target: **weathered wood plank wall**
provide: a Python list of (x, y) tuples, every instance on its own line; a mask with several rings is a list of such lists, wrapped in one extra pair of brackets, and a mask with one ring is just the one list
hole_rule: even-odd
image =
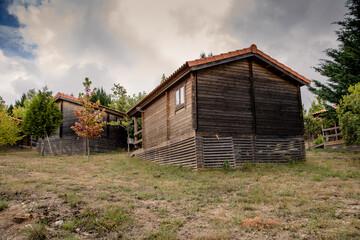
[[(305, 160), (301, 99), (299, 85), (281, 77), (253, 59), (249, 58), (194, 71), (166, 92), (146, 108), (144, 115), (145, 136), (146, 146), (137, 156), (164, 164), (179, 164), (199, 168), (221, 167), (226, 162), (235, 167), (248, 162), (284, 162), (298, 160)], [(186, 107), (175, 112), (175, 89), (185, 83), (186, 93)], [(189, 134), (193, 133), (194, 137), (184, 138)]]
[(302, 128), (303, 124), (301, 116), (302, 109), (299, 109), (301, 102), (299, 106), (298, 86), (280, 77), (259, 64), (253, 61), (254, 87), (254, 92), (256, 116), (256, 134), (267, 135), (280, 135), (287, 136), (302, 135)]
[[(74, 125), (77, 120), (74, 114), (74, 107), (79, 108), (81, 107), (71, 102), (63, 101), (59, 101), (58, 104), (62, 112), (63, 123), (62, 124), (57, 131), (55, 135), (49, 138), (53, 152), (59, 155), (66, 154), (64, 155), (82, 154), (86, 154), (86, 144), (85, 139), (78, 137), (74, 131), (70, 127)], [(105, 125), (104, 130), (101, 134), (102, 138), (90, 140), (90, 150), (93, 152), (108, 152), (120, 149), (126, 149), (127, 145), (126, 140), (126, 131), (122, 128), (113, 126)], [(116, 121), (119, 117), (112, 114), (106, 113), (103, 120), (110, 121)], [(45, 153), (50, 155), (50, 149), (47, 141), (45, 141)], [(42, 142), (40, 139), (37, 147), (37, 151), (41, 152)]]
[(219, 132), (242, 133), (251, 133), (252, 121), (252, 117), (250, 109), (251, 101), (250, 95), (249, 72), (249, 65), (246, 59), (197, 71), (197, 83), (198, 131), (201, 132)]

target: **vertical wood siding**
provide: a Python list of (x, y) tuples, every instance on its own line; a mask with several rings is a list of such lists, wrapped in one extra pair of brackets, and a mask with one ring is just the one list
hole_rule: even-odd
[(166, 97), (164, 93), (162, 96), (153, 102), (150, 106), (145, 109), (144, 113), (144, 117), (143, 126), (144, 124), (143, 133), (143, 138), (146, 143), (146, 148), (150, 148), (158, 145), (163, 142), (167, 140), (166, 115)]
[(251, 100), (250, 95), (249, 64), (247, 60), (241, 60), (198, 71), (197, 73), (198, 123), (198, 129), (200, 132), (207, 131), (214, 132), (218, 131), (223, 132), (251, 133), (252, 127)]
[[(182, 81), (177, 85), (172, 88), (168, 91), (169, 97), (169, 140), (173, 139), (188, 133), (194, 131), (192, 127), (192, 83), (189, 77)], [(175, 89), (185, 83), (185, 107), (179, 110), (175, 111), (176, 106), (175, 103)]]
[(256, 133), (263, 135), (279, 135), (284, 136), (293, 135), (301, 135), (302, 133), (303, 120), (301, 116), (302, 112), (301, 103), (299, 105), (299, 97), (298, 86), (276, 75), (264, 67), (253, 61), (254, 87), (255, 106), (256, 116)]
[[(136, 156), (145, 158), (163, 164), (179, 164), (199, 168), (222, 167), (225, 161), (234, 167), (250, 162), (286, 162), (298, 160), (305, 161), (305, 153), (303, 137), (303, 124), (300, 92), (298, 83), (291, 82), (276, 74), (254, 60), (249, 58), (202, 69), (192, 73), (166, 92), (146, 109), (145, 123), (146, 129), (151, 129), (143, 133), (148, 144), (142, 153)], [(186, 93), (185, 108), (175, 112), (175, 89), (185, 83)], [(178, 138), (194, 131), (195, 137), (187, 138)], [(175, 143), (171, 140), (180, 139)]]

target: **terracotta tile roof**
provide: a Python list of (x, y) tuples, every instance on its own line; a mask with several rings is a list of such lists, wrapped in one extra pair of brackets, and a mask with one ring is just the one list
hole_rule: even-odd
[(79, 99), (73, 96), (68, 95), (60, 92), (59, 92), (52, 98), (56, 100), (59, 98), (62, 98), (78, 102)]
[[(75, 97), (62, 93), (58, 92), (53, 98), (55, 101), (60, 98), (64, 99), (69, 100), (72, 102), (75, 102), (80, 105), (80, 103), (78, 101), (79, 99)], [(119, 115), (125, 116), (126, 114), (120, 111), (104, 106), (100, 105), (101, 108), (105, 109), (105, 110), (113, 112)]]
[[(323, 109), (319, 111), (312, 114), (314, 117), (315, 117), (321, 114), (321, 113), (328, 112), (328, 110), (327, 109)], [(333, 105), (332, 108), (337, 109), (337, 105)]]
[(187, 69), (191, 69), (193, 67), (222, 60), (246, 54), (250, 54), (259, 55), (274, 64), (305, 82), (305, 83), (310, 84), (311, 82), (310, 80), (291, 69), (258, 49), (256, 45), (252, 44), (249, 48), (246, 48), (216, 55), (213, 56), (186, 62), (166, 79), (165, 81), (160, 84), (154, 89), (143, 99), (139, 102), (126, 113), (129, 114), (135, 110), (138, 106), (146, 102), (162, 88), (171, 80), (177, 76), (181, 72)]
[(12, 120), (20, 122), (20, 123), (24, 121), (21, 119), (16, 118), (11, 116), (9, 116)]
[(187, 61), (188, 66), (190, 67), (197, 66), (202, 64), (221, 60), (237, 56), (243, 55), (249, 53), (258, 54), (273, 63), (290, 73), (294, 75), (305, 82), (309, 84), (311, 83), (311, 81), (293, 70), (283, 64), (279, 62), (275, 59), (266, 54), (260, 50), (259, 50), (255, 44), (254, 44), (247, 48), (246, 48), (222, 54), (195, 60), (191, 61)]

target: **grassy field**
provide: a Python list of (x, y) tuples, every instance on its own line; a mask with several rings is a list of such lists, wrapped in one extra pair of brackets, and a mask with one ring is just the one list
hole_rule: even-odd
[(40, 157), (35, 152), (25, 151), (0, 153), (0, 233), (3, 232), (4, 239), (40, 239), (45, 237), (54, 239), (240, 239), (360, 239), (360, 163), (359, 154), (342, 152), (314, 151), (307, 153), (307, 162), (281, 165), (272, 164), (262, 165), (245, 165), (238, 169), (228, 169), (195, 171), (173, 166), (162, 166), (146, 161), (128, 157), (123, 153), (92, 155), (89, 163), (84, 156), (70, 156)]

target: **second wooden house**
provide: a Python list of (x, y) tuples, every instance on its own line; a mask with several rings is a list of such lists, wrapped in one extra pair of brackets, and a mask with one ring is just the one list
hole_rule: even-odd
[[(45, 153), (49, 154), (52, 150), (54, 154), (62, 155), (63, 154), (69, 155), (76, 154), (86, 154), (86, 140), (77, 136), (77, 135), (70, 127), (75, 125), (77, 119), (74, 114), (74, 108), (82, 108), (77, 98), (61, 93), (59, 93), (53, 98), (58, 105), (62, 113), (62, 117), (63, 121), (55, 135), (49, 138), (51, 149), (46, 139), (45, 143), (39, 142), (37, 150), (40, 152), (42, 144), (45, 146)], [(91, 152), (108, 152), (127, 148), (127, 136), (126, 132), (122, 127), (116, 126), (105, 125), (104, 130), (101, 134), (101, 137), (97, 139), (91, 139), (89, 142)], [(121, 112), (101, 105), (100, 108), (105, 109), (106, 113), (103, 120), (108, 122), (113, 121), (121, 121), (126, 114)]]
[(142, 148), (135, 152), (135, 156), (164, 164), (174, 164), (197, 168), (220, 167), (225, 163), (235, 166), (245, 162), (285, 162), (298, 160), (305, 161), (305, 152), (303, 134), (303, 123), (300, 87), (309, 84), (310, 80), (292, 70), (258, 49), (255, 44), (248, 48), (214, 56), (187, 62), (183, 65), (128, 112), (129, 116), (142, 119), (142, 130), (138, 132), (135, 126), (135, 135), (142, 134), (142, 139), (137, 139), (136, 143), (141, 143)]

